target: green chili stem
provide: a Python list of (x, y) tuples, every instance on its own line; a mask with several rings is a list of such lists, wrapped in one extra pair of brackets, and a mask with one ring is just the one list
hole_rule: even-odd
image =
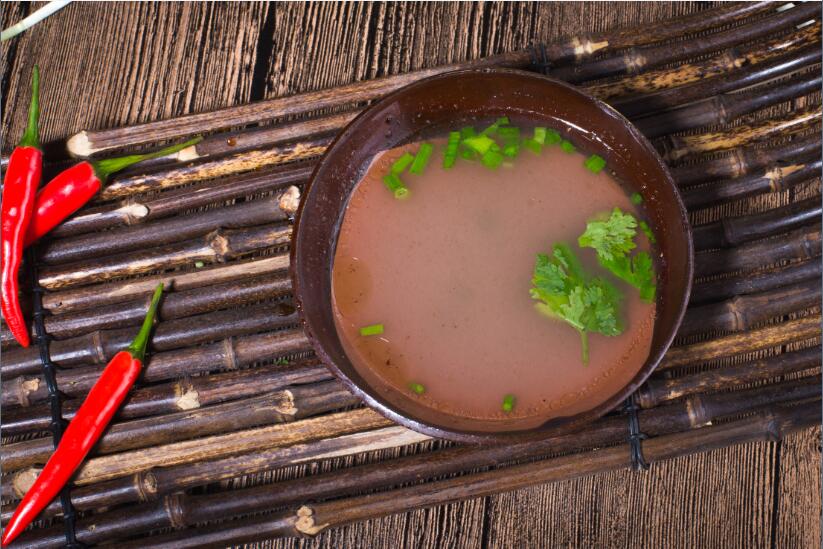
[(155, 290), (148, 310), (141, 327), (137, 335), (126, 350), (136, 359), (143, 361), (151, 330), (154, 324), (157, 310), (164, 288), (163, 283), (159, 283)]
[(39, 97), (40, 81), (39, 66), (35, 65), (32, 72), (31, 93), (30, 107), (28, 113), (28, 124), (19, 144), (20, 147), (31, 147), (40, 149), (39, 130), (38, 126), (39, 118)]

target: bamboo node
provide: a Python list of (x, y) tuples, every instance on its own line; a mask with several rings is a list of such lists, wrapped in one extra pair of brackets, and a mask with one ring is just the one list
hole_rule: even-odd
[(294, 393), (290, 390), (282, 391), (275, 407), (281, 414), (289, 416), (292, 418), (296, 417), (298, 410), (297, 406), (296, 406)]
[(158, 490), (158, 484), (155, 476), (150, 470), (145, 472), (140, 472), (135, 474), (134, 479), (134, 483), (138, 496), (139, 501), (145, 502), (156, 497)]
[(200, 408), (201, 404), (199, 400), (199, 394), (194, 388), (189, 388), (178, 397), (175, 402), (176, 407), (181, 410), (188, 410)]
[(21, 406), (26, 407), (30, 405), (29, 395), (34, 392), (37, 391), (40, 385), (40, 380), (37, 378), (27, 378), (21, 377), (16, 380), (17, 388), (17, 395), (18, 401)]
[(167, 510), (167, 514), (171, 527), (177, 530), (184, 528), (187, 526), (184, 514), (182, 502), (184, 494), (177, 493), (164, 497), (164, 506)]
[(123, 214), (123, 218), (126, 225), (131, 225), (139, 222), (149, 214), (149, 208), (143, 204), (129, 201), (118, 209), (118, 213)]
[(329, 522), (321, 525), (315, 525), (314, 512), (312, 508), (304, 505), (297, 510), (297, 519), (294, 526), (297, 531), (310, 536), (314, 536), (329, 526)]
[(70, 155), (74, 157), (85, 158), (103, 149), (96, 149), (92, 148), (91, 143), (86, 131), (84, 130), (72, 136), (67, 140), (66, 146)]
[(231, 370), (236, 370), (238, 367), (238, 363), (234, 346), (234, 338), (231, 337), (223, 340), (224, 358), (224, 365), (226, 369)]
[(14, 474), (12, 480), (12, 486), (15, 494), (20, 498), (24, 496), (32, 486), (39, 475), (41, 470), (40, 468), (29, 467)]
[(229, 240), (219, 229), (207, 236), (207, 241), (215, 254), (215, 259), (219, 262), (224, 262), (226, 257), (230, 252), (230, 245)]
[(695, 428), (707, 425), (711, 423), (711, 421), (707, 419), (707, 414), (701, 398), (699, 394), (694, 394), (686, 400), (686, 408), (690, 425), (693, 428)]
[(301, 196), (299, 188), (293, 185), (285, 190), (281, 195), (279, 201), (279, 206), (282, 211), (290, 215), (294, 214), (297, 210), (300, 202)]

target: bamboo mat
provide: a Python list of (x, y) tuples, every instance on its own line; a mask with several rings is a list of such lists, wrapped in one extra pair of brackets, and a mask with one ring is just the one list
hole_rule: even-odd
[[(393, 429), (379, 420), (361, 412), (337, 413), (338, 415), (328, 415), (336, 410), (350, 408), (354, 403), (337, 391), (333, 382), (324, 380), (319, 368), (310, 365), (295, 368), (294, 363), (309, 354), (299, 339), (291, 330), (295, 317), (285, 308), (279, 316), (282, 320), (272, 320), (272, 314), (256, 314), (254, 306), (238, 306), (232, 302), (215, 305), (208, 292), (198, 295), (196, 291), (198, 277), (208, 276), (208, 263), (214, 259), (211, 251), (202, 251), (201, 243), (199, 248), (176, 248), (174, 253), (165, 253), (169, 259), (168, 268), (173, 269), (176, 277), (188, 275), (191, 291), (179, 285), (176, 290), (168, 295), (171, 297), (180, 289), (179, 295), (173, 312), (169, 312), (158, 328), (158, 333), (166, 327), (161, 344), (167, 347), (159, 347), (147, 370), (147, 374), (155, 366), (143, 389), (146, 390), (146, 401), (152, 400), (150, 394), (152, 388), (162, 387), (170, 392), (169, 400), (186, 394), (191, 394), (190, 388), (199, 386), (199, 395), (208, 394), (207, 387), (217, 386), (225, 388), (232, 387), (248, 387), (248, 382), (237, 379), (244, 372), (298, 370), (288, 379), (278, 377), (276, 374), (268, 382), (273, 389), (296, 383), (312, 382), (307, 385), (300, 385), (288, 395), (281, 391), (276, 392), (279, 400), (273, 404), (254, 409), (259, 412), (251, 419), (242, 419), (248, 423), (242, 424), (247, 427), (248, 434), (242, 438), (246, 448), (270, 448), (272, 444), (287, 445), (296, 441), (289, 434), (289, 429), (279, 431), (275, 426), (284, 420), (294, 420), (294, 417), (288, 417), (288, 407), (283, 404), (294, 403), (296, 397), (299, 409), (304, 401), (312, 414), (319, 414), (318, 421), (308, 426), (305, 431), (315, 435), (309, 435), (308, 440), (314, 440), (318, 433), (336, 433), (342, 436), (351, 429)], [(248, 286), (239, 290), (237, 285), (232, 286), (232, 281), (238, 279), (226, 277), (227, 285), (222, 288), (235, 293), (231, 295), (243, 295), (243, 303), (254, 303), (262, 299), (283, 304), (283, 298), (278, 297), (287, 294), (287, 286), (271, 282), (271, 280), (282, 280), (282, 276), (278, 279), (278, 275), (270, 273), (281, 273), (285, 265), (277, 254), (280, 248), (270, 246), (247, 247), (258, 241), (248, 235), (247, 223), (232, 221), (238, 217), (230, 212), (225, 215), (225, 220), (216, 221), (222, 211), (229, 211), (229, 208), (245, 208), (240, 219), (257, 219), (256, 223), (274, 224), (273, 228), (264, 234), (257, 235), (258, 238), (265, 237), (270, 244), (277, 234), (283, 234), (282, 242), (286, 244), (285, 233), (282, 233), (284, 225), (279, 224), (284, 215), (288, 215), (288, 207), (280, 208), (280, 213), (255, 206), (274, 196), (278, 207), (282, 204), (282, 190), (292, 183), (300, 183), (305, 176), (305, 170), (296, 176), (288, 167), (280, 173), (278, 168), (270, 172), (268, 168), (263, 168), (264, 179), (270, 182), (268, 186), (255, 186), (253, 176), (224, 175), (222, 178), (211, 180), (205, 184), (212, 185), (210, 188), (220, 189), (232, 185), (238, 185), (238, 181), (244, 181), (245, 188), (248, 192), (240, 196), (217, 202), (216, 207), (208, 208), (206, 211), (211, 213), (204, 215), (194, 213), (201, 210), (204, 204), (195, 204), (178, 213), (167, 205), (167, 211), (175, 214), (174, 216), (138, 223), (133, 227), (164, 227), (161, 225), (175, 219), (183, 219), (176, 230), (189, 231), (191, 234), (197, 234), (198, 229), (191, 229), (191, 218), (201, 215), (204, 224), (211, 228), (220, 227), (229, 232), (229, 235), (237, 235), (236, 241), (248, 246), (239, 252), (239, 260), (243, 261), (249, 258), (270, 257), (271, 259), (266, 260), (267, 266), (257, 272), (269, 275), (265, 283), (250, 289)], [(779, 311), (766, 318), (755, 317), (752, 324), (744, 318), (742, 321), (745, 324), (736, 328), (745, 330), (769, 329), (773, 324), (778, 332), (781, 326), (791, 325), (797, 331), (794, 333), (804, 335), (798, 343), (792, 338), (786, 339), (785, 336), (778, 336), (777, 343), (766, 347), (754, 338), (743, 346), (735, 349), (735, 352), (717, 355), (689, 355), (698, 351), (708, 353), (711, 349), (701, 347), (682, 347), (693, 343), (699, 346), (702, 341), (723, 341), (715, 338), (722, 337), (725, 332), (734, 332), (731, 325), (717, 326), (726, 329), (725, 332), (694, 333), (693, 335), (681, 338), (679, 350), (673, 351), (669, 365), (680, 364), (674, 379), (676, 380), (686, 375), (716, 367), (721, 367), (721, 370), (732, 369), (735, 364), (751, 365), (754, 361), (813, 346), (820, 341), (817, 338), (819, 330), (813, 320), (818, 308), (809, 309), (809, 288), (800, 297), (788, 297), (778, 293), (779, 300), (795, 300), (791, 302), (794, 308)], [(45, 293), (46, 302), (55, 308), (58, 303), (68, 303), (61, 298), (68, 295), (66, 292), (74, 292), (73, 296), (81, 303), (92, 294), (99, 296), (106, 293), (100, 290), (113, 287), (111, 282), (86, 286), (92, 291), (85, 293), (69, 289), (56, 291), (63, 285), (70, 285), (73, 276), (84, 270), (72, 266), (75, 261), (84, 260), (84, 269), (89, 263), (103, 263), (109, 275), (125, 280), (133, 279), (133, 270), (127, 265), (118, 271), (116, 262), (106, 259), (111, 257), (107, 247), (115, 244), (121, 246), (118, 251), (128, 249), (131, 237), (120, 240), (118, 244), (111, 238), (98, 238), (96, 241), (91, 237), (85, 237), (84, 248), (76, 246), (79, 236), (68, 236), (68, 231), (64, 228), (64, 236), (45, 246), (41, 251), (42, 257), (53, 265), (41, 265), (41, 284), (51, 284), (54, 291)], [(231, 473), (231, 468), (225, 478), (230, 480), (210, 483), (207, 489), (197, 489), (190, 493), (195, 499), (194, 501), (205, 504), (196, 497), (205, 493), (214, 493), (220, 500), (229, 497), (232, 492), (225, 491), (246, 486), (249, 479), (256, 482), (273, 483), (296, 473), (301, 476), (308, 475), (308, 479), (320, 472), (352, 466), (364, 460), (377, 460), (377, 463), (383, 463), (389, 468), (396, 461), (396, 456), (411, 453), (412, 454), (424, 454), (449, 445), (441, 442), (423, 442), (412, 446), (403, 445), (414, 440), (413, 435), (403, 432), (383, 431), (380, 436), (367, 440), (358, 440), (354, 446), (348, 446), (362, 451), (367, 449), (377, 449), (388, 441), (394, 441), (389, 448), (348, 458), (322, 459), (308, 466), (276, 468), (273, 472), (255, 473), (251, 476), (239, 476)], [(721, 234), (711, 228), (714, 221), (736, 218), (743, 220), (735, 225), (727, 222), (727, 227), (721, 227), (721, 232), (734, 238), (734, 231), (726, 230), (728, 226), (742, 227), (737, 233), (742, 239), (729, 245), (727, 242), (722, 245), (730, 250), (752, 251), (747, 247), (752, 245), (747, 242), (754, 239), (751, 236), (752, 227), (763, 225), (754, 225), (745, 221), (753, 219), (751, 216), (763, 211), (767, 214), (775, 209), (793, 204), (804, 204), (806, 199), (819, 196), (819, 181), (815, 177), (808, 177), (800, 184), (781, 192), (760, 195), (750, 199), (736, 200), (720, 206), (695, 210), (692, 214), (692, 221), (697, 226), (704, 226), (707, 238), (717, 238), (717, 234)], [(108, 478), (123, 478), (121, 476), (138, 471), (140, 461), (136, 460), (134, 454), (128, 454), (125, 449), (130, 444), (124, 434), (123, 440), (127, 441), (113, 444), (106, 452), (114, 452), (110, 458), (100, 457), (94, 468), (81, 473), (77, 483), (85, 482), (83, 479), (102, 480)], [(756, 109), (753, 113), (731, 121), (731, 127), (738, 127), (744, 124), (762, 127), (763, 122), (782, 118), (796, 119), (798, 113), (811, 104), (814, 108), (812, 112), (819, 112), (819, 94), (803, 96)], [(215, 411), (222, 406), (222, 415), (205, 418), (209, 421), (201, 421), (196, 427), (190, 427), (190, 431), (180, 431), (189, 435), (174, 436), (154, 433), (159, 441), (164, 436), (168, 437), (162, 440), (175, 442), (187, 438), (197, 441), (196, 445), (207, 447), (207, 439), (193, 438), (204, 434), (202, 429), (211, 428), (214, 433), (214, 425), (220, 423), (220, 418), (232, 412), (226, 408), (232, 401), (219, 405), (219, 400), (208, 401), (211, 405), (202, 408), (204, 411)], [(239, 347), (237, 345), (230, 347), (229, 355), (220, 353), (220, 349), (226, 350), (223, 344), (209, 343), (220, 340), (225, 334), (220, 334), (215, 327), (237, 326), (240, 324), (240, 315), (231, 316), (231, 310), (241, 313), (247, 325), (243, 337), (256, 337), (250, 334), (265, 334), (265, 333), (279, 334), (269, 338), (259, 337), (255, 340), (234, 340), (245, 341), (248, 345)], [(112, 193), (109, 198), (122, 198), (128, 194), (129, 184), (132, 188), (141, 188), (145, 181), (158, 181), (160, 184), (171, 179), (167, 171), (178, 169), (158, 166), (156, 168), (161, 175), (152, 176), (150, 172), (136, 171), (114, 180), (114, 188), (126, 189), (117, 197)], [(91, 328), (100, 328), (93, 324), (100, 315), (95, 314), (81, 322), (75, 319), (74, 324), (57, 321), (62, 315), (51, 316), (52, 328), (64, 330), (59, 337), (60, 341), (51, 344), (59, 347), (62, 341), (70, 341), (88, 333), (95, 333)], [(808, 381), (819, 364), (799, 370), (797, 368), (790, 373), (767, 379), (750, 380), (735, 386), (736, 391), (763, 385), (764, 381), (770, 381), (765, 387), (773, 387), (774, 390), (790, 386), (793, 378), (801, 374)], [(72, 372), (72, 385), (60, 385), (69, 395), (77, 398), (84, 393), (84, 380), (93, 379), (94, 367), (85, 366), (69, 369)], [(173, 204), (185, 194), (174, 190), (153, 191), (148, 194), (134, 194), (129, 197), (135, 200), (128, 205), (141, 204), (148, 198), (149, 201), (161, 201), (167, 197), (165, 204)], [(815, 229), (807, 215), (792, 213), (799, 220), (792, 225), (778, 223), (778, 229), (759, 236), (768, 236), (798, 229), (811, 228), (809, 235), (819, 235), (819, 229)], [(168, 448), (160, 449), (156, 446), (156, 453), (139, 456), (142, 462), (152, 466), (157, 464), (169, 465), (170, 453)], [(659, 142), (661, 150), (671, 155), (672, 151), (682, 150), (689, 143), (683, 139), (664, 137)], [(19, 397), (20, 391), (28, 390), (25, 386), (8, 392), (9, 401), (4, 400), (4, 421), (8, 417), (7, 404), (11, 406), (9, 409), (14, 418), (14, 409), (29, 408), (30, 411), (37, 407), (30, 401), (28, 407), (14, 406), (13, 397)], [(710, 313), (716, 319), (724, 315), (737, 320), (739, 318), (725, 300), (713, 300), (726, 308), (717, 305)], [(98, 350), (87, 342), (74, 348), (73, 353), (79, 357), (81, 354), (87, 358), (79, 358), (77, 364), (88, 363), (91, 352)], [(518, 498), (526, 497), (528, 502), (529, 495), (494, 499), (495, 503), (505, 509), (505, 505), (513, 506), (513, 510), (519, 507)], [(118, 335), (112, 331), (134, 323), (133, 319), (118, 321), (120, 324), (106, 326), (108, 329), (106, 333), (116, 343)], [(205, 185), (193, 181), (191, 174), (197, 172), (197, 167), (211, 162), (211, 158), (194, 163), (194, 170), (179, 173), (178, 177), (188, 177), (196, 185)], [(240, 401), (234, 412), (238, 417), (243, 414), (242, 409), (256, 406), (253, 396), (247, 401)], [(727, 126), (703, 126), (691, 134), (704, 134), (713, 131), (721, 131)], [(774, 145), (785, 141), (780, 133), (770, 136), (770, 141), (762, 141), (754, 146), (761, 147), (760, 143)], [(288, 461), (276, 461), (283, 458), (282, 453), (275, 452), (269, 456), (269, 465), (280, 463), (282, 465), (289, 463)], [(19, 362), (19, 373), (25, 374), (16, 379), (27, 379), (26, 376), (32, 376), (32, 370), (28, 370), (26, 364)], [(227, 434), (237, 431), (224, 419), (225, 426), (221, 432), (212, 436), (228, 436)], [(248, 464), (239, 458), (234, 465), (236, 474), (245, 471)], [(224, 375), (210, 385), (203, 381), (203, 374)], [(660, 391), (664, 391), (664, 386), (669, 380), (668, 374), (663, 374), (656, 379)], [(272, 359), (266, 362), (256, 362), (255, 360), (262, 348)], [(298, 494), (302, 484), (295, 481), (284, 486)], [(322, 146), (322, 139), (305, 154), (307, 160)], [(171, 501), (171, 508), (187, 509), (180, 503), (179, 498), (162, 502), (167, 504)], [(231, 370), (223, 374), (216, 373), (225, 371), (225, 366), (239, 367), (241, 373), (234, 377)], [(229, 439), (215, 440), (213, 448), (224, 448)], [(502, 529), (495, 535), (501, 536), (497, 541), (499, 543), (511, 538)], [(139, 507), (123, 506), (121, 515), (135, 512)], [(173, 381), (184, 371), (189, 373), (191, 377), (180, 382)], [(103, 203), (92, 208), (100, 208), (101, 210), (110, 211), (112, 202)], [(238, 259), (230, 257), (225, 262), (225, 267), (232, 267)], [(223, 324), (216, 323), (215, 313), (208, 312), (217, 309), (221, 316)], [(120, 310), (122, 305), (113, 305), (117, 302), (113, 297), (112, 305), (100, 303), (103, 306), (113, 307), (115, 310)], [(713, 359), (698, 362), (689, 356), (704, 356)], [(42, 393), (33, 392), (30, 400), (42, 399)], [(171, 238), (166, 246), (176, 247), (178, 240)], [(802, 241), (806, 243), (806, 248), (801, 249), (798, 253), (813, 245), (812, 240), (807, 239)], [(197, 318), (211, 314), (205, 321), (197, 324)], [(9, 478), (4, 479), (4, 496), (9, 494), (6, 490)], [(204, 333), (205, 327), (210, 323), (213, 328), (210, 333)], [(180, 460), (187, 459), (184, 452), (178, 448)], [(812, 133), (817, 131), (814, 124), (806, 124)], [(471, 502), (462, 508), (471, 514)], [(749, 309), (762, 307), (763, 303), (755, 303)], [(67, 400), (66, 410), (71, 410), (71, 399)], [(651, 399), (654, 394), (650, 388), (646, 397)], [(199, 517), (204, 520), (212, 520), (212, 517), (220, 515), (215, 513), (212, 517)], [(266, 425), (271, 425), (270, 432), (263, 433)], [(705, 158), (712, 158), (714, 150), (707, 151), (709, 154)], [(803, 324), (803, 318), (811, 319), (811, 323)], [(149, 253), (160, 252), (155, 248), (149, 248)], [(260, 382), (259, 377), (250, 377), (250, 380)], [(340, 452), (330, 447), (325, 452)], [(65, 357), (72, 354), (64, 347)], [(202, 333), (200, 337), (192, 337), (192, 333)], [(150, 276), (151, 272), (142, 273), (141, 277)], [(319, 392), (313, 392), (318, 386), (324, 389)], [(261, 330), (278, 330), (277, 332), (261, 332)], [(282, 364), (285, 360), (291, 363), (288, 367)], [(130, 457), (124, 469), (125, 456)], [(819, 297), (810, 296), (815, 302), (819, 301)], [(730, 135), (736, 135), (743, 132), (733, 131)], [(239, 450), (227, 450), (228, 455)], [(465, 493), (463, 497), (471, 497), (472, 493)], [(259, 259), (253, 262), (254, 265), (260, 265)], [(790, 212), (779, 219), (787, 219)], [(208, 353), (217, 353), (212, 359)], [(95, 482), (87, 485), (93, 489)], [(711, 393), (695, 393), (710, 396)], [(302, 503), (300, 501), (289, 502), (291, 504)], [(244, 539), (240, 536), (228, 539)], [(685, 166), (689, 166), (690, 160), (687, 159)], [(135, 310), (139, 309), (139, 304), (134, 305)], [(682, 362), (675, 363), (679, 356)], [(209, 422), (211, 427), (202, 427)], [(81, 372), (87, 376), (73, 374)], [(687, 170), (685, 167), (681, 171), (685, 174)], [(192, 350), (198, 350), (195, 357)], [(779, 81), (780, 84), (785, 82), (785, 78)], [(291, 447), (295, 452), (300, 448)], [(794, 283), (791, 287), (801, 287)], [(254, 368), (246, 371), (246, 366)], [(113, 512), (116, 515), (118, 510), (115, 508)], [(106, 233), (94, 233), (106, 236)], [(219, 512), (219, 506), (213, 508)], [(216, 454), (209, 454), (214, 459)], [(774, 394), (767, 391), (763, 394)], [(357, 426), (352, 428), (353, 421)], [(819, 73), (819, 65), (815, 70)], [(202, 262), (202, 266), (198, 266), (198, 262)], [(625, 463), (625, 459), (621, 459), (621, 463)], [(169, 234), (168, 231), (163, 231), (164, 234)], [(179, 540), (169, 543), (179, 543)], [(787, 284), (779, 287), (786, 288)], [(124, 229), (110, 229), (116, 231)], [(226, 272), (221, 265), (222, 272)], [(345, 507), (337, 512), (342, 512)], [(139, 545), (142, 541), (135, 542)], [(807, 71), (804, 74), (811, 74)], [(9, 353), (14, 353), (13, 349)]]

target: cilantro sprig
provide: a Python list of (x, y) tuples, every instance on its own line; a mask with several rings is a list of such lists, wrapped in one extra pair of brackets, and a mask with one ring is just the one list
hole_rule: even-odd
[(656, 294), (656, 280), (652, 260), (649, 254), (643, 251), (630, 255), (636, 247), (634, 240), (637, 233), (638, 222), (633, 215), (624, 212), (616, 207), (608, 219), (589, 221), (586, 230), (578, 239), (578, 244), (582, 247), (593, 248), (596, 252), (599, 263), (613, 274), (638, 289), (642, 300), (652, 303)]
[(623, 328), (618, 315), (618, 308), (621, 297), (615, 286), (600, 278), (591, 278), (586, 275), (578, 259), (569, 247), (563, 244), (554, 244), (552, 256), (538, 253), (532, 281), (531, 297), (542, 302), (537, 306), (541, 311), (552, 317), (561, 319), (577, 330), (581, 338), (583, 363), (588, 365), (589, 359), (588, 332), (598, 333), (608, 336), (616, 336), (622, 333)]

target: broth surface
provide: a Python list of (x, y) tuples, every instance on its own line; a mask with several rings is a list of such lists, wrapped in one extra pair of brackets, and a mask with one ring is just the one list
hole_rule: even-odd
[[(443, 141), (435, 140), (435, 152), (423, 174), (402, 176), (411, 193), (407, 200), (396, 200), (381, 181), (393, 162), (405, 152), (416, 152), (417, 143), (391, 150), (377, 156), (353, 191), (343, 219), (335, 253), (332, 276), (335, 323), (342, 343), (356, 370), (387, 397), (412, 399), (442, 415), (488, 421), (488, 429), (513, 420), (537, 425), (549, 418), (579, 413), (600, 404), (629, 381), (647, 359), (653, 334), (655, 305), (641, 302), (636, 289), (621, 282), (598, 266), (594, 250), (576, 246), (590, 218), (618, 207), (641, 220), (642, 216), (623, 189), (606, 171), (594, 175), (583, 166), (585, 156), (548, 145), (539, 156), (525, 149), (508, 165), (495, 170), (459, 158), (452, 169), (442, 169)], [(580, 337), (569, 324), (539, 314), (529, 293), (537, 253), (550, 253), (555, 242), (566, 242), (578, 254), (589, 274), (610, 280), (623, 294), (620, 311), (625, 331), (616, 338), (590, 333), (590, 363), (582, 364)], [(383, 335), (363, 337), (358, 329), (381, 322), (385, 328)], [(514, 395), (517, 403), (510, 414), (500, 408), (506, 393)], [(426, 393), (417, 396), (409, 388), (410, 383), (422, 383)], [(648, 249), (647, 239), (638, 231), (638, 249)]]

